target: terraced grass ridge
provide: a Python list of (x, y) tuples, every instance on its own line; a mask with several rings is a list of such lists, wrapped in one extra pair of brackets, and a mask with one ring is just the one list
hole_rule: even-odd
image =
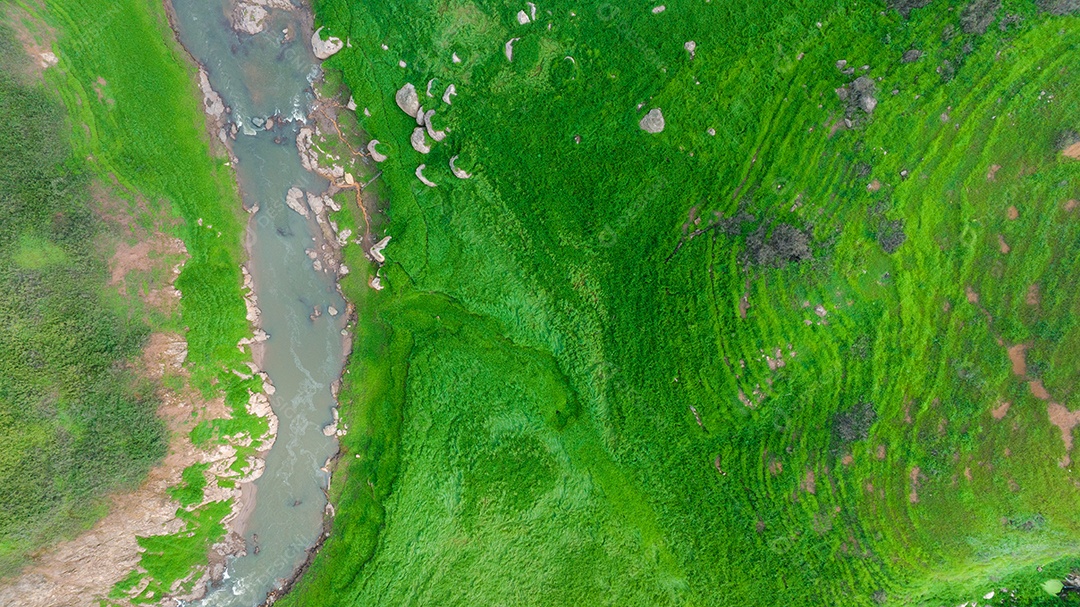
[[(343, 286), (364, 313), (341, 399), (349, 430), (333, 486), (334, 532), (284, 605), (852, 605), (1063, 604), (1041, 586), (1080, 565), (1080, 486), (1070, 454), (1078, 414), (1080, 199), (1080, 19), (1075, 2), (900, 0), (881, 2), (706, 0), (642, 3), (547, 0), (534, 3), (467, 0), (315, 1), (317, 24), (349, 44), (324, 64), (351, 88), (361, 125), (388, 157), (375, 187), (388, 206), (377, 232), (392, 235), (376, 292), (355, 271)], [(423, 156), (408, 143), (416, 123), (396, 106), (393, 95), (409, 81), (448, 137)], [(664, 116), (664, 130), (648, 134), (638, 123), (654, 107)], [(452, 156), (472, 178), (456, 179), (447, 164)], [(440, 98), (451, 83), (458, 93), (447, 106)]]

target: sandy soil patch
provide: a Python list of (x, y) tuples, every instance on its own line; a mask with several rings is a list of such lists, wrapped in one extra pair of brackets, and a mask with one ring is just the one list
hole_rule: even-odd
[(979, 302), (979, 294), (970, 286), (965, 287), (965, 293), (967, 301), (974, 304)]
[(1063, 155), (1069, 158), (1076, 159), (1080, 160), (1080, 143), (1076, 143), (1071, 145), (1063, 150)]
[(994, 181), (996, 173), (1002, 166), (994, 163), (989, 169), (986, 176), (987, 181)]
[(1008, 411), (1011, 406), (1011, 402), (1007, 401), (1004, 401), (997, 407), (993, 409), (991, 413), (992, 417), (996, 420), (1000, 420), (1004, 418)]
[(1073, 199), (1069, 199), (1064, 203), (1063, 207), (1065, 211), (1070, 212), (1074, 211), (1080, 205), (1080, 201)]
[(911, 484), (911, 489), (909, 493), (909, 503), (919, 503), (919, 498), (917, 492), (920, 474), (920, 468), (917, 466), (912, 468), (909, 476)]
[(1019, 377), (1026, 377), (1026, 351), (1029, 346), (1028, 344), (1017, 344), (1007, 348), (1008, 356), (1012, 366), (1012, 372)]
[(1011, 251), (1011, 247), (1007, 243), (1004, 238), (1003, 234), (998, 234), (998, 239), (999, 251), (1003, 254), (1007, 254)]
[(800, 486), (803, 490), (811, 494), (816, 494), (816, 476), (812, 469), (807, 468), (803, 479)]
[(1032, 394), (1037, 398), (1041, 400), (1049, 400), (1050, 396), (1047, 390), (1044, 386), (1041, 380), (1036, 379), (1028, 382), (1029, 388)]
[(1018, 210), (1016, 206), (1009, 206), (1006, 212), (1008, 220), (1014, 220), (1018, 219), (1019, 215)]
[(842, 457), (841, 461), (843, 465), (847, 466), (853, 463), (853, 456), (850, 454), (846, 454)]
[(1039, 305), (1041, 299), (1040, 286), (1036, 283), (1030, 285), (1025, 297), (1025, 301), (1028, 305), (1035, 306)]
[(877, 449), (876, 456), (878, 460), (884, 460), (886, 456), (886, 447), (884, 444), (880, 444)]
[(1071, 412), (1065, 407), (1057, 403), (1049, 403), (1047, 409), (1048, 416), (1051, 422), (1060, 429), (1065, 448), (1066, 453), (1062, 461), (1058, 463), (1064, 468), (1071, 464), (1071, 451), (1073, 444), (1072, 430), (1080, 421), (1080, 410)]

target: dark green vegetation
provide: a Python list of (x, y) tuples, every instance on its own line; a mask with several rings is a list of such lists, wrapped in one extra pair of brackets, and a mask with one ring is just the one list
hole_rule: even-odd
[[(96, 501), (105, 491), (134, 484), (165, 451), (164, 428), (155, 415), (157, 385), (133, 381), (123, 362), (137, 354), (149, 330), (179, 332), (187, 339), (189, 382), (206, 400), (223, 395), (233, 419), (215, 420), (193, 411), (192, 441), (210, 448), (224, 441), (223, 434), (262, 436), (268, 424), (245, 409), (250, 392), (261, 390), (261, 379), (247, 375), (250, 354), (237, 349), (237, 341), (251, 334), (241, 293), (243, 214), (226, 157), (210, 149), (191, 67), (174, 43), (162, 3), (134, 1), (56, 0), (43, 5), (15, 2), (11, 12), (26, 30), (51, 39), (60, 64), (44, 72), (45, 85), (17, 88), (5, 74), (1, 101), (7, 126), (0, 135), (1, 196), (0, 253), (3, 320), (0, 339), (0, 412), (3, 501), (0, 521), (0, 572), (7, 575), (25, 552), (78, 529), (105, 512)], [(100, 229), (86, 191), (92, 179), (112, 185), (127, 206), (120, 213), (183, 240), (188, 256), (174, 286), (183, 292), (178, 314), (146, 313), (145, 306), (106, 288), (105, 260), (92, 256), (93, 237)], [(136, 602), (152, 603), (207, 558), (209, 547), (225, 533), (220, 520), (231, 508), (229, 500), (204, 503), (205, 467), (193, 466), (170, 495), (183, 505), (177, 515), (188, 524), (177, 534), (139, 539), (145, 552), (139, 569), (118, 586), (115, 599), (131, 589)], [(254, 447), (238, 449), (237, 474)], [(168, 389), (183, 389), (184, 378), (165, 377)], [(14, 44), (5, 37), (5, 61)], [(61, 104), (43, 91), (59, 93)], [(230, 479), (209, 479), (226, 487)]]
[[(342, 400), (350, 431), (333, 491), (337, 512), (333, 534), (287, 605), (957, 605), (996, 590), (995, 604), (1058, 604), (1040, 585), (1079, 564), (1080, 496), (1060, 431), (1048, 418), (1049, 401), (1078, 410), (1080, 211), (1080, 163), (1063, 157), (1055, 141), (1080, 125), (1080, 18), (1043, 13), (1034, 2), (728, 2), (672, 2), (658, 15), (644, 4), (539, 1), (536, 22), (521, 27), (514, 18), (525, 2), (321, 0), (316, 19), (352, 45), (328, 61), (371, 115), (360, 123), (391, 157), (379, 167), (390, 243), (380, 293), (350, 274), (344, 288), (371, 318), (362, 321)], [(392, 94), (409, 80), (451, 135), (424, 158), (407, 143), (415, 123), (395, 106)], [(636, 126), (651, 107), (662, 107), (668, 127), (655, 136)], [(1028, 344), (1024, 378), (1013, 373), (1006, 346)], [(437, 98), (453, 82), (459, 93), (451, 108), (423, 94), (430, 78)], [(446, 161), (456, 153), (472, 180), (451, 177)], [(412, 174), (421, 161), (438, 188), (426, 188)], [(518, 36), (510, 64), (502, 49)]]
[(28, 62), (8, 26), (0, 24), (0, 114), (6, 118), (0, 133), (0, 572), (11, 573), (29, 551), (58, 536), (86, 525), (103, 512), (97, 501), (107, 492), (135, 484), (165, 451), (164, 425), (154, 416), (157, 404), (154, 387), (139, 381), (123, 363), (138, 353), (149, 327), (112, 306), (102, 292), (108, 278), (104, 261), (89, 244), (100, 234), (104, 224), (91, 212), (86, 166), (71, 154), (62, 106), (40, 86), (19, 78)]

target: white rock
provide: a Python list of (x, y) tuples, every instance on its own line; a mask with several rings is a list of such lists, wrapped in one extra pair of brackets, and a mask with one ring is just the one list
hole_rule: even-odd
[(234, 30), (251, 35), (257, 34), (261, 32), (265, 29), (265, 20), (268, 15), (267, 10), (263, 7), (256, 4), (250, 4), (246, 2), (242, 2), (237, 4), (231, 15)]
[(506, 42), (504, 48), (504, 52), (508, 60), (512, 62), (513, 46), (516, 41), (521, 38), (513, 38)]
[(58, 64), (58, 59), (56, 55), (51, 52), (48, 51), (40, 53), (40, 58), (42, 67), (47, 69)]
[(432, 92), (432, 86), (434, 82), (434, 78), (433, 78), (428, 81), (426, 89), (426, 94), (429, 98), (433, 98), (434, 96)]
[(410, 83), (406, 83), (395, 95), (395, 100), (397, 104), (405, 113), (411, 117), (415, 117), (420, 107), (418, 95), (415, 86)]
[(453, 53), (452, 56), (452, 62), (456, 64), (461, 62), (461, 60), (459, 56), (455, 53)]
[(422, 127), (416, 127), (413, 132), (410, 138), (410, 142), (413, 148), (418, 152), (423, 154), (427, 154), (430, 152), (430, 148), (426, 142), (425, 129)]
[(660, 108), (654, 108), (647, 113), (641, 120), (639, 123), (640, 128), (646, 132), (655, 134), (663, 131), (665, 126), (665, 122)]
[(384, 288), (378, 275), (373, 276), (369, 283), (371, 287), (378, 291)]
[(457, 95), (456, 88), (454, 84), (450, 84), (445, 91), (441, 99), (448, 105), (452, 104), (451, 97)]
[(983, 598), (987, 600), (993, 599), (994, 595), (995, 597), (995, 591), (991, 591), (986, 594)]
[(521, 25), (529, 24), (530, 20), (529, 15), (523, 10), (521, 10), (516, 15), (518, 23)]
[(386, 155), (382, 154), (377, 151), (376, 146), (380, 141), (374, 139), (369, 142), (367, 146), (367, 150), (370, 156), (375, 162), (379, 163), (384, 162), (388, 158)]
[(691, 59), (693, 59), (695, 55), (696, 49), (696, 42), (691, 40), (692, 41), (687, 41), (684, 45), (685, 50), (690, 54)]
[(323, 28), (321, 27), (313, 33), (311, 41), (313, 52), (318, 59), (324, 60), (338, 52), (344, 47), (344, 43), (338, 38), (331, 36), (324, 42), (319, 35)]
[(665, 5), (658, 5), (652, 9), (652, 13), (654, 14), (658, 14), (663, 12), (667, 9)]
[(530, 16), (533, 21), (535, 21), (536, 17), (536, 5), (532, 2), (528, 2), (526, 3), (530, 10)]
[(432, 124), (432, 119), (435, 113), (435, 110), (428, 110), (424, 116), (424, 122), (428, 136), (429, 136), (437, 142), (442, 141), (446, 135), (445, 131), (435, 130)]
[(417, 125), (422, 127), (426, 125), (425, 124), (426, 114), (422, 104), (418, 109), (415, 115), (415, 120), (416, 118)]
[(429, 187), (436, 187), (438, 185), (424, 177), (423, 171), (426, 167), (426, 164), (422, 164), (417, 167), (415, 173), (418, 179), (425, 185)]
[(346, 105), (347, 109), (351, 111), (356, 111), (357, 107), (358, 107), (353, 97), (351, 95)]
[(385, 262), (385, 258), (382, 252), (391, 240), (392, 236), (386, 236), (372, 246), (369, 252), (370, 256), (377, 262), (381, 264)]
[(472, 176), (466, 172), (462, 169), (456, 167), (455, 162), (459, 155), (455, 155), (449, 159), (449, 165), (453, 174), (460, 179), (467, 179)]
[(287, 206), (302, 216), (307, 218), (309, 215), (308, 209), (304, 203), (304, 192), (298, 188), (292, 186), (287, 193), (286, 198), (286, 202)]
[(339, 312), (334, 306), (328, 306), (327, 310), (330, 315), (332, 316), (336, 316)]

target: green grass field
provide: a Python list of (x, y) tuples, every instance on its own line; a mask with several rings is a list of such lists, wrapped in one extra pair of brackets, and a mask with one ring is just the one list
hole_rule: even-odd
[[(933, 2), (904, 15), (882, 3), (673, 2), (654, 15), (652, 6), (554, 0), (537, 4), (536, 22), (520, 26), (514, 16), (526, 3), (452, 0), (316, 1), (317, 22), (352, 45), (327, 61), (372, 116), (356, 115), (389, 156), (379, 183), (388, 208), (377, 229), (393, 236), (381, 274), (387, 289), (374, 293), (355, 272), (343, 285), (362, 313), (342, 400), (349, 433), (332, 491), (337, 511), (332, 535), (286, 605), (957, 605), (996, 590), (995, 604), (1061, 604), (1039, 586), (1080, 564), (1080, 485), (1048, 413), (1051, 402), (1076, 410), (1080, 207), (1080, 163), (1060, 154), (1080, 126), (1080, 17), (1052, 15), (1030, 1)], [(408, 145), (413, 123), (392, 101), (404, 82), (412, 82), (449, 136), (424, 158)], [(662, 107), (667, 128), (650, 136), (637, 123), (652, 107)], [(1006, 347), (1027, 345), (1025, 376), (1014, 375)], [(446, 164), (452, 155), (474, 178), (457, 181)], [(421, 161), (438, 188), (426, 188), (412, 174)], [(451, 82), (460, 93), (449, 108), (436, 99)], [(868, 114), (858, 95), (870, 87), (877, 102)], [(503, 43), (516, 37), (511, 63)], [(436, 100), (423, 94), (432, 77)]]
[[(261, 379), (239, 377), (232, 370), (248, 373), (249, 354), (237, 349), (237, 340), (250, 335), (241, 289), (242, 239), (245, 219), (227, 157), (210, 149), (192, 67), (173, 40), (162, 3), (137, 0), (119, 2), (56, 0), (41, 4), (18, 1), (4, 8), (30, 36), (51, 42), (60, 64), (44, 72), (44, 82), (14, 83), (14, 61), (30, 61), (7, 30), (3, 38), (4, 73), (0, 93), (7, 127), (0, 134), (0, 226), (0, 325), (0, 479), (4, 487), (0, 517), (0, 576), (15, 574), (28, 553), (83, 529), (105, 513), (105, 493), (138, 485), (149, 467), (165, 455), (167, 432), (156, 414), (159, 385), (135, 379), (126, 363), (137, 357), (150, 330), (178, 332), (187, 338), (189, 383), (207, 399), (223, 395), (233, 418), (204, 421), (191, 432), (196, 446), (214, 446), (224, 434), (262, 436), (268, 424), (245, 410), (250, 391), (261, 391)], [(189, 256), (175, 284), (182, 293), (178, 315), (158, 312), (107, 285), (106, 256), (94, 249), (95, 236), (113, 228), (96, 219), (103, 211), (89, 193), (94, 180), (128, 208), (118, 210), (134, 224), (182, 239)], [(188, 524), (177, 534), (139, 539), (145, 552), (139, 567), (118, 586), (112, 596), (151, 604), (206, 560), (210, 546), (225, 533), (220, 521), (231, 509), (228, 500), (204, 503), (205, 465), (186, 470), (182, 484), (169, 493), (182, 504), (178, 516)], [(234, 470), (237, 476), (254, 447), (243, 447)], [(183, 378), (165, 377), (167, 389), (183, 389)], [(233, 480), (210, 479), (227, 487)], [(111, 234), (121, 242), (130, 234)]]

